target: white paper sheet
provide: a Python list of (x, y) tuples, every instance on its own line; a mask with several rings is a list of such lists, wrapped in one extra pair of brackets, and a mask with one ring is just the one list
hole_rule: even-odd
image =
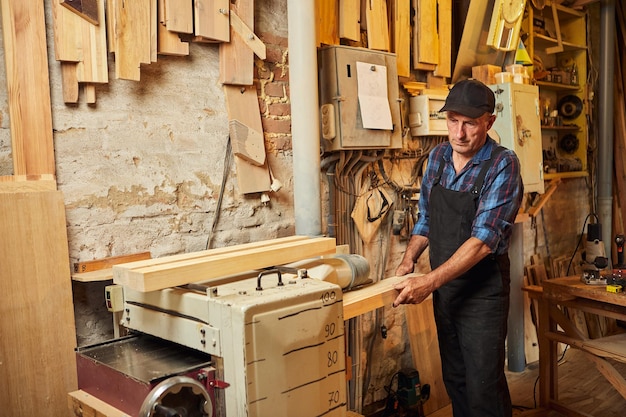
[(387, 70), (386, 66), (362, 62), (357, 62), (357, 83), (359, 103), (363, 127), (369, 129), (379, 129), (392, 130), (393, 126), (391, 112), (388, 99), (387, 84)]

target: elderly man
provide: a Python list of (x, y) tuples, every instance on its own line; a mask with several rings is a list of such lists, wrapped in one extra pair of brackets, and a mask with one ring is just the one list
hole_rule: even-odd
[(421, 276), (409, 277), (395, 287), (400, 292), (392, 305), (419, 303), (432, 293), (444, 382), (451, 399), (454, 417), (510, 417), (512, 413), (511, 400), (504, 371), (506, 331), (509, 305), (510, 271), (508, 248), (514, 220), (520, 206), (523, 192), (519, 161), (514, 152), (498, 145), (487, 133), (495, 121), (494, 109), (495, 101), (494, 93), (484, 84), (475, 80), (466, 80), (458, 83), (450, 90), (442, 111), (446, 113), (449, 140), (437, 146), (431, 153), (421, 186), (418, 219), (403, 258), (396, 271), (398, 276), (413, 272), (415, 262), (428, 246), (432, 271)]

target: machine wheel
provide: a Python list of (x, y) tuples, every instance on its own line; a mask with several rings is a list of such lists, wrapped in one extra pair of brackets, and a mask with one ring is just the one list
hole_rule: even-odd
[(167, 379), (156, 385), (145, 399), (140, 409), (138, 417), (213, 417), (213, 408), (211, 399), (207, 391), (203, 385), (192, 378), (184, 376), (175, 376)]

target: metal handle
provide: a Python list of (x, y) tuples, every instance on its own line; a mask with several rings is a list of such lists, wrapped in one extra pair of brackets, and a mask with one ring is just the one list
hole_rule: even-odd
[(278, 286), (283, 286), (282, 277), (280, 270), (276, 268), (272, 269), (271, 269), (263, 271), (258, 274), (256, 291), (262, 291), (263, 289), (261, 285), (261, 280), (263, 276), (271, 274), (276, 273), (278, 277)]

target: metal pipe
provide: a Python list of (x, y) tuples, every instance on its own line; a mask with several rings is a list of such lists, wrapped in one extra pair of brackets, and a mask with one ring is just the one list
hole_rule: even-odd
[(288, 0), (288, 32), (291, 103), (294, 193), (295, 233), (301, 235), (317, 236), (322, 234), (321, 219), (321, 187), (319, 111), (317, 68), (316, 20), (312, 17), (316, 15), (314, 0)]
[(614, 94), (613, 87), (614, 81), (615, 37), (615, 0), (602, 0), (600, 12), (600, 38), (601, 42), (599, 72), (599, 111), (598, 178), (598, 216), (602, 225), (602, 234), (606, 252), (610, 263), (612, 223), (612, 184), (614, 124)]

